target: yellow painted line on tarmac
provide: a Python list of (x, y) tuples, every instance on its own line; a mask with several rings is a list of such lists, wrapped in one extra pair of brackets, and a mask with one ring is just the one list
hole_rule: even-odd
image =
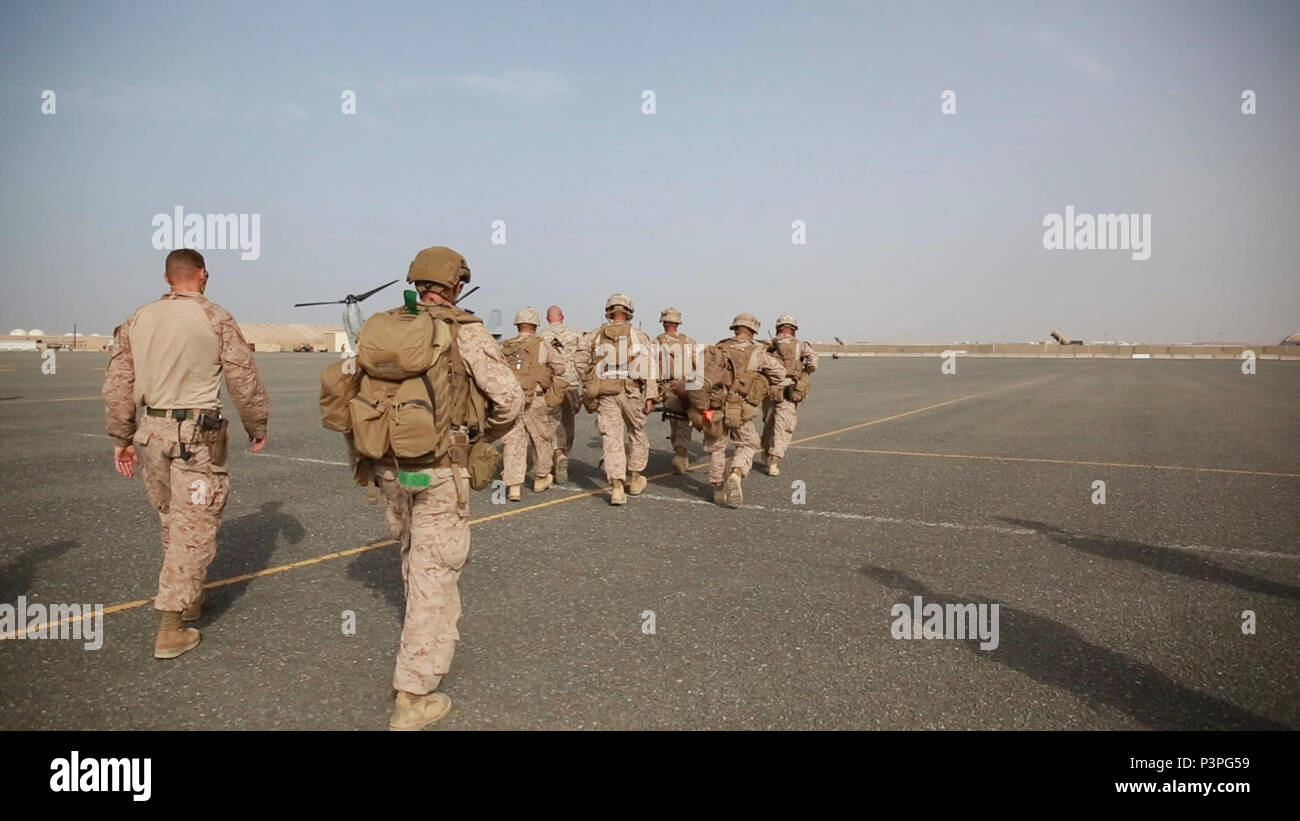
[[(396, 545), (396, 541), (390, 539), (372, 543), (234, 577), (206, 583), (204, 590), (231, 585), (385, 547)], [(944, 401), (913, 410), (867, 421), (832, 431), (792, 441), (793, 445), (902, 418), (960, 402), (1054, 379), (1061, 374), (1054, 375)], [(507, 510), (469, 520), (471, 526), (485, 523), (594, 496), (608, 491), (610, 486), (575, 493), (565, 497)], [(104, 610), (105, 615), (146, 606), (152, 603), (152, 598), (115, 605)], [(42, 628), (51, 629), (47, 622), (27, 626), (25, 633), (39, 632)], [(708, 466), (708, 461), (688, 466), (687, 471), (694, 471)], [(83, 620), (94, 613), (62, 620), (59, 624)], [(16, 638), (17, 630), (0, 636), (0, 642)], [(651, 481), (674, 475), (670, 472), (646, 477)], [(55, 400), (18, 400), (23, 401), (61, 401)], [(85, 397), (98, 399), (102, 397)]]
[(1300, 473), (1273, 472), (1253, 470), (1115, 462), (1024, 457), (889, 450), (842, 448), (819, 446), (798, 446), (802, 449), (820, 451), (959, 459), (1083, 466), (1091, 466), (1213, 473), (1290, 478), (1300, 479)]
[(10, 405), (24, 403), (32, 403), (39, 402), (43, 403), (54, 402), (69, 402), (78, 401), (103, 400), (102, 394), (93, 396), (74, 397), (60, 398), (39, 398), (6, 400), (3, 404)]

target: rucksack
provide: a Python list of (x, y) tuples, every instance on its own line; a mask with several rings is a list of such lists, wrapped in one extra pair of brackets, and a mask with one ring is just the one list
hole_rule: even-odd
[(686, 382), (694, 381), (696, 364), (694, 353), (695, 349), (693, 341), (687, 335), (663, 333), (656, 340), (658, 351), (659, 381), (669, 383), (679, 380)]
[(734, 344), (736, 340), (728, 339), (705, 348), (701, 353), (699, 363), (701, 387), (688, 391), (688, 397), (695, 414), (690, 414), (693, 421), (697, 415), (703, 419), (706, 411), (722, 411), (721, 426), (728, 430), (735, 430), (758, 415), (760, 406), (768, 391), (768, 381), (757, 368), (762, 346)]
[[(650, 374), (648, 354), (639, 343), (629, 322), (608, 322), (596, 331), (592, 358), (585, 371), (581, 376), (584, 400), (593, 400), (602, 395), (615, 395), (623, 392), (625, 383), (629, 381), (644, 382)], [(607, 361), (604, 353), (612, 351), (614, 361)], [(625, 357), (626, 361), (617, 361), (620, 356)]]
[(543, 340), (535, 334), (522, 334), (501, 343), (502, 354), (513, 371), (523, 390), (526, 400), (530, 401), (539, 386), (546, 390), (550, 387), (552, 374), (550, 368), (540, 363), (538, 352)]
[[(402, 309), (375, 314), (366, 321), (359, 336), (357, 358), (330, 365), (322, 375), (322, 423), (329, 429), (352, 433), (355, 450), (367, 459), (404, 459), (412, 466), (440, 464), (467, 464), (470, 439), (482, 430), (488, 402), (469, 376), (457, 344), (460, 325), (481, 320), (465, 311), (447, 306), (423, 307), (414, 315)], [(341, 410), (346, 401), (346, 416)]]
[(779, 398), (784, 398), (796, 403), (802, 402), (807, 397), (810, 387), (810, 380), (805, 372), (799, 354), (801, 342), (793, 337), (778, 336), (773, 340), (773, 344), (785, 367), (787, 376), (794, 380), (794, 384), (788, 386), (782, 391), (778, 389)]

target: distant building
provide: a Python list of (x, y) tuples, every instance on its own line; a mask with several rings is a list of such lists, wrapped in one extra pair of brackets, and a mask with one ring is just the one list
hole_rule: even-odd
[(240, 324), (240, 328), (247, 341), (254, 346), (256, 351), (291, 351), (303, 344), (311, 345), (313, 349), (333, 350), (333, 340), (327, 336), (332, 332), (342, 333), (342, 328), (337, 325), (298, 323), (273, 323), (248, 322)]
[(1283, 345), (1300, 345), (1300, 331), (1283, 339), (1280, 344)]

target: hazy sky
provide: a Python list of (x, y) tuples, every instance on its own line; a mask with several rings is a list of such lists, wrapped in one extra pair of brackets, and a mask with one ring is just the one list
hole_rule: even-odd
[[(340, 297), (400, 276), (422, 247), (447, 244), (465, 254), (481, 289), (465, 304), (481, 313), (560, 302), (575, 325), (594, 326), (609, 292), (627, 291), (647, 329), (670, 303), (683, 311), (688, 334), (716, 340), (737, 311), (798, 314), (803, 337), (914, 341), (1043, 339), (1053, 327), (1080, 339), (1274, 341), (1300, 329), (1300, 157), (1300, 3), (1102, 2), (1074, 3), (741, 3), (243, 4), (8, 3), (0, 14), (0, 284), (0, 334), (14, 327), (105, 332), (165, 289), (152, 220), (160, 212), (260, 214), (260, 257), (242, 261), (238, 250), (208, 250), (210, 296), (244, 321), (339, 322), (334, 308), (290, 308), (293, 302)], [(1150, 259), (1119, 250), (1046, 250), (1043, 219), (1068, 207), (1082, 213), (1151, 214)], [(395, 286), (364, 304), (369, 312), (400, 303)], [(506, 245), (492, 243), (492, 221), (506, 221)], [(346, 88), (356, 92), (356, 115), (340, 111)], [(806, 244), (791, 243), (793, 220), (806, 223)], [(941, 94), (956, 93), (956, 114), (941, 114)], [(1257, 114), (1241, 113), (1245, 89), (1255, 91)], [(55, 114), (42, 114), (42, 91), (55, 91)], [(656, 113), (643, 115), (643, 90), (654, 90)]]

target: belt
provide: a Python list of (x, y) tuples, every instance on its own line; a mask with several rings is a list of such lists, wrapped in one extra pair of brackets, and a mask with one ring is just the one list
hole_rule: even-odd
[(197, 417), (200, 413), (217, 413), (218, 411), (211, 409), (166, 409), (150, 408), (146, 407), (146, 413), (148, 416), (168, 418), (179, 420), (184, 420)]

